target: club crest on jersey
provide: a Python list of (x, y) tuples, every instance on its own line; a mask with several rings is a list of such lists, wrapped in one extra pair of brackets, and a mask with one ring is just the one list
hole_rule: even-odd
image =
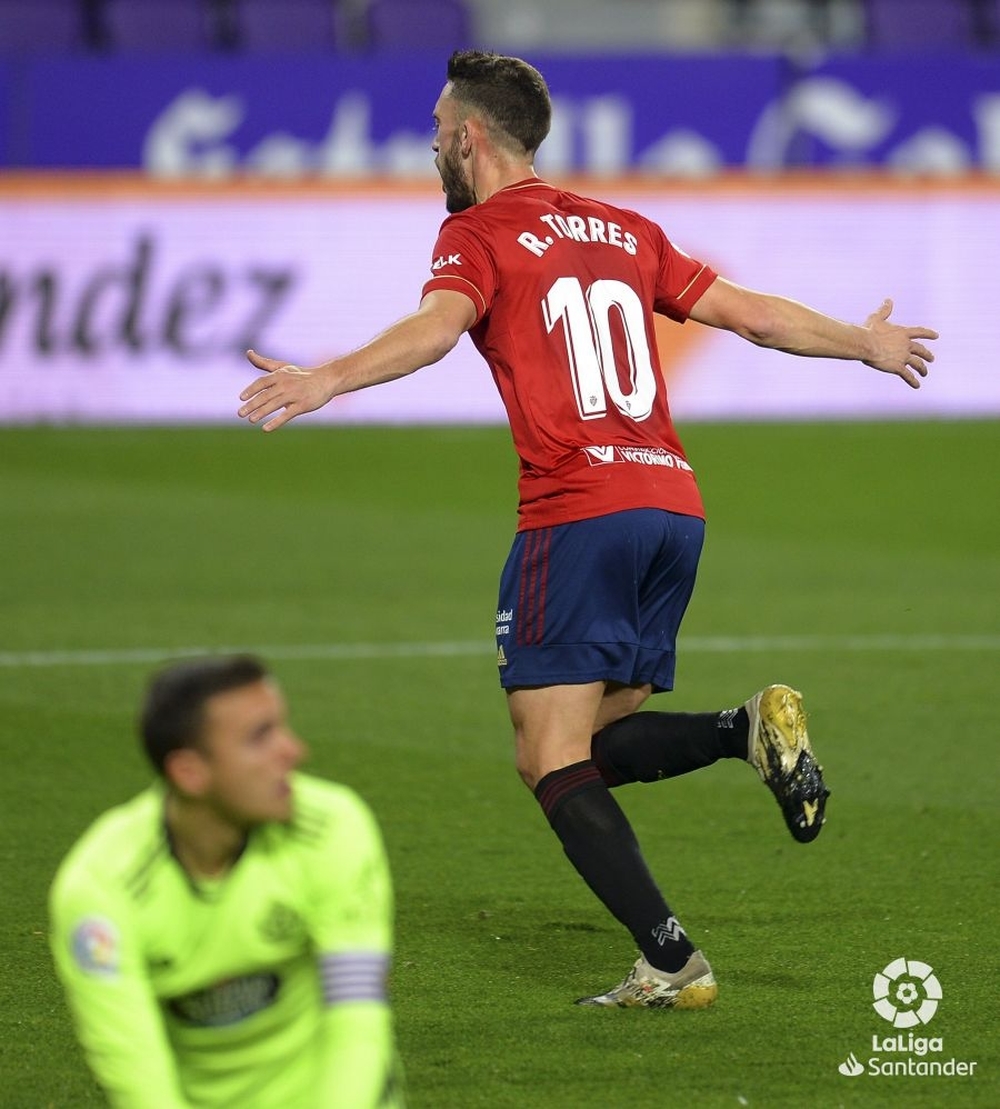
[(87, 917), (80, 921), (72, 933), (71, 948), (77, 965), (86, 973), (102, 977), (113, 977), (118, 974), (120, 963), (119, 934), (117, 928), (110, 920), (100, 917)]
[(431, 270), (434, 272), (449, 266), (462, 266), (460, 253), (454, 253), (446, 256), (442, 255), (435, 259), (431, 266)]
[(292, 908), (279, 902), (273, 902), (258, 924), (260, 935), (266, 940), (273, 943), (283, 943), (296, 940), (304, 934), (304, 925), (298, 913)]

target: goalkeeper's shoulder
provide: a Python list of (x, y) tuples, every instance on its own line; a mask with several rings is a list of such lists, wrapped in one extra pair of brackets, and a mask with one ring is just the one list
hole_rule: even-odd
[(348, 845), (359, 840), (382, 839), (376, 817), (370, 805), (357, 791), (346, 785), (309, 774), (298, 773), (293, 776), (293, 817), (287, 829), (291, 837), (304, 842), (343, 842)]
[(51, 885), (50, 899), (55, 906), (64, 897), (81, 887), (102, 887), (115, 892), (127, 892), (137, 876), (143, 874), (168, 848), (163, 828), (161, 790), (154, 785), (133, 798), (102, 813), (81, 833), (60, 862)]

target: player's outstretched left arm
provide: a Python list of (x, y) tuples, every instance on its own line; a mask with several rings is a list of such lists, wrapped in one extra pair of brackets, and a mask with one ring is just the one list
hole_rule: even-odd
[(898, 376), (913, 389), (919, 388), (921, 378), (926, 377), (935, 354), (922, 342), (938, 338), (938, 333), (928, 328), (898, 325), (889, 321), (893, 306), (889, 298), (860, 325), (843, 322), (789, 298), (756, 292), (718, 277), (695, 304), (689, 318), (708, 325), (729, 330), (758, 345), (802, 356), (857, 360), (872, 368)]
[(873, 354), (861, 360), (869, 367), (899, 376), (914, 389), (921, 387), (919, 379), (928, 375), (928, 364), (934, 361), (934, 353), (920, 341), (938, 339), (938, 332), (927, 328), (896, 325), (888, 321), (894, 306), (892, 300), (887, 297), (882, 305), (866, 319), (864, 326), (874, 347)]
[(304, 368), (250, 351), (246, 354), (252, 365), (266, 373), (252, 382), (239, 396), (243, 404), (237, 414), (254, 425), (263, 422), (263, 431), (273, 431), (298, 416), (318, 409), (337, 396), (405, 376), (444, 357), (474, 322), (476, 311), (472, 301), (461, 293), (441, 290), (425, 295), (417, 311), (399, 321), (358, 350), (315, 367)]

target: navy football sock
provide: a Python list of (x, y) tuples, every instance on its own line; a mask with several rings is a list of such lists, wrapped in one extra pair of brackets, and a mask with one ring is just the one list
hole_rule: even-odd
[(548, 773), (538, 783), (534, 793), (573, 866), (609, 911), (629, 930), (648, 963), (668, 973), (681, 969), (694, 949), (659, 890), (646, 865), (631, 826), (592, 761), (588, 760)]
[(681, 775), (709, 765), (721, 758), (747, 758), (749, 718), (744, 707), (719, 713), (698, 713), (636, 712), (606, 726), (593, 736), (591, 750), (592, 757), (606, 783), (612, 787), (638, 781), (652, 782)]

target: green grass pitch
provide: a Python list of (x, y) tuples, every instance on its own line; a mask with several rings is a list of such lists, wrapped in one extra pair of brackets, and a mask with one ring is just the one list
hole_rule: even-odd
[[(701, 426), (680, 429), (706, 497), (710, 526), (699, 584), (682, 634), (676, 691), (650, 704), (690, 711), (733, 706), (773, 679), (804, 690), (813, 739), (833, 790), (825, 834), (808, 847), (793, 843), (770, 796), (747, 767), (727, 762), (679, 780), (617, 791), (670, 902), (712, 962), (721, 986), (718, 1004), (706, 1012), (591, 1011), (572, 1006), (574, 997), (615, 984), (634, 958), (631, 942), (575, 876), (513, 768), (509, 729), (491, 650), (496, 581), (514, 527), (515, 462), (505, 429), (288, 429), (270, 437), (248, 429), (7, 429), (0, 432), (0, 728), (3, 894), (0, 991), (0, 1105), (14, 1109), (81, 1109), (102, 1104), (77, 1050), (45, 948), (45, 890), (60, 856), (94, 815), (144, 786), (148, 775), (133, 742), (133, 712), (155, 661), (191, 648), (250, 647), (269, 658), (290, 697), (295, 725), (312, 746), (311, 768), (357, 787), (376, 809), (388, 842), (399, 906), (393, 996), (412, 1109), (602, 1109), (1000, 1106), (997, 719), (1000, 656), (1000, 423), (974, 422)], [(839, 1062), (872, 1056), (872, 1038), (895, 1033), (872, 1009), (872, 976), (900, 955), (930, 963), (944, 988), (939, 1011), (920, 1034), (943, 1038), (942, 1057), (978, 1062), (973, 1077), (841, 1076)]]

